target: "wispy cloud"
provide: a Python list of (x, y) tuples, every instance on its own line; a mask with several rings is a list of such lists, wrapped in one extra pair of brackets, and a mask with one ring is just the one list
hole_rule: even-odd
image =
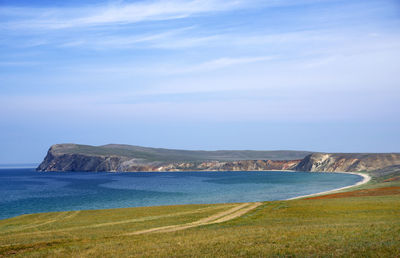
[[(196, 41), (199, 42), (207, 40), (206, 38), (188, 38), (182, 35), (185, 31), (189, 31), (195, 28), (191, 26), (189, 27), (177, 28), (163, 31), (156, 33), (150, 33), (127, 35), (95, 35), (83, 36), (79, 39), (59, 44), (58, 47), (82, 47), (88, 49), (105, 50), (131, 48), (175, 48), (187, 46), (187, 47), (196, 45)], [(180, 41), (179, 45), (174, 44), (171, 42), (175, 42)], [(206, 37), (211, 40), (212, 37)]]
[(274, 57), (270, 56), (258, 56), (256, 57), (225, 57), (216, 59), (198, 64), (192, 65), (187, 66), (176, 69), (168, 69), (166, 72), (169, 74), (180, 74), (185, 73), (202, 72), (216, 70), (232, 66), (267, 61), (274, 59)]
[(129, 24), (146, 21), (155, 21), (179, 19), (187, 17), (209, 13), (225, 11), (244, 7), (248, 1), (238, 0), (233, 1), (223, 0), (193, 0), (189, 1), (177, 0), (171, 0), (167, 1), (153, 1), (130, 3), (123, 2), (99, 6), (95, 6), (79, 8), (64, 8), (60, 9), (54, 8), (21, 8), (7, 7), (1, 8), (0, 12), (10, 18), (7, 22), (3, 22), (3, 28), (7, 27), (11, 29), (52, 29), (56, 30), (59, 29), (105, 25), (124, 24)]
[(133, 63), (127, 63), (117, 66), (105, 66), (83, 67), (79, 67), (78, 69), (85, 72), (90, 73), (115, 74), (122, 75), (120, 74), (141, 75), (148, 76), (152, 75), (161, 76), (179, 75), (202, 74), (215, 71), (226, 68), (231, 68), (237, 66), (245, 66), (257, 63), (268, 62), (276, 59), (276, 56), (247, 56), (243, 57), (220, 57), (215, 59), (194, 63), (162, 63), (147, 65), (140, 65)]

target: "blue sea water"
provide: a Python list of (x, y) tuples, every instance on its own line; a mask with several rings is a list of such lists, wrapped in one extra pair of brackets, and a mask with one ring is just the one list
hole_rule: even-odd
[(245, 202), (281, 200), (303, 195), (325, 191), (354, 184), (363, 179), (359, 176), (351, 174), (291, 172), (186, 172), (136, 173), (77, 172), (37, 172), (33, 169), (0, 169), (0, 219), (31, 213), (58, 211), (98, 209), (164, 205)]

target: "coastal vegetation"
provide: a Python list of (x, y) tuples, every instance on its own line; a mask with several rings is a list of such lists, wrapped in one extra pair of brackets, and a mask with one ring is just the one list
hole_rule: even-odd
[[(33, 257), (54, 256), (74, 257), (81, 256), (218, 256), (300, 256), (329, 257), (333, 256), (374, 257), (394, 257), (398, 255), (400, 244), (400, 172), (393, 167), (391, 171), (378, 171), (371, 173), (372, 180), (368, 183), (349, 190), (345, 194), (339, 193), (288, 201), (262, 202), (240, 214), (240, 210), (251, 206), (244, 204), (186, 205), (100, 210), (59, 212), (25, 215), (0, 221), (0, 256), (29, 256)], [(233, 214), (239, 214), (226, 220), (220, 219)], [(209, 221), (197, 225), (199, 221)]]

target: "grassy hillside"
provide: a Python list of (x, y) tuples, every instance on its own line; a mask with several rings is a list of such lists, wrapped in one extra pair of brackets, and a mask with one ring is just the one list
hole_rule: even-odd
[[(389, 178), (377, 176), (372, 183), (365, 186), (364, 194), (350, 194), (343, 196), (327, 196), (323, 199), (307, 199), (287, 201), (265, 202), (241, 216), (221, 223), (206, 223), (182, 230), (170, 232), (157, 231), (134, 235), (144, 230), (164, 228), (175, 225), (191, 225), (195, 222), (214, 217), (216, 222), (215, 214), (221, 214), (243, 204), (188, 205), (88, 211), (77, 211), (26, 215), (0, 221), (0, 255), (7, 256), (13, 255), (38, 257), (49, 256), (73, 257), (138, 256), (300, 256), (386, 257), (395, 257), (399, 255), (400, 241), (400, 173), (394, 173)], [(368, 189), (373, 189), (379, 185), (379, 190), (374, 190), (374, 194), (368, 194)], [(388, 192), (388, 186), (393, 190)]]
[(53, 150), (57, 153), (76, 153), (90, 155), (110, 155), (123, 156), (131, 158), (139, 158), (151, 161), (200, 161), (217, 160), (221, 161), (244, 160), (290, 160), (301, 159), (311, 153), (306, 151), (288, 151), (284, 150), (272, 151), (233, 150), (203, 151), (179, 150), (171, 149), (155, 148), (127, 145), (122, 145), (112, 144), (101, 146), (96, 146), (72, 144), (59, 144), (53, 146)]

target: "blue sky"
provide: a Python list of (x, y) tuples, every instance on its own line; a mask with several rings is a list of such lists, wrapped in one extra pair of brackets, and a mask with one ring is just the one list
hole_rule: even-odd
[(100, 1), (0, 0), (0, 121), (1, 163), (40, 162), (51, 144), (69, 142), (98, 145), (110, 143), (122, 143), (155, 147), (190, 149), (289, 149), (334, 152), (400, 152), (400, 3), (396, 0), (240, 0)]

